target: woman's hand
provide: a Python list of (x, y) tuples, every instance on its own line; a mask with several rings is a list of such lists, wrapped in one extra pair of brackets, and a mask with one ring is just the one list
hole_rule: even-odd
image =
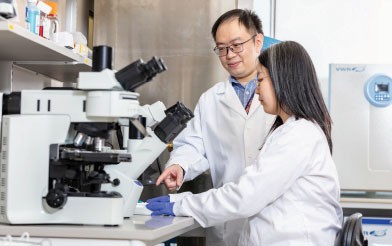
[(149, 203), (146, 206), (149, 210), (153, 211), (152, 216), (163, 215), (170, 215), (175, 216), (175, 213), (174, 215), (173, 210), (174, 202), (170, 202), (170, 197), (168, 196), (160, 196), (162, 197), (151, 198), (153, 199), (149, 199), (145, 202)]

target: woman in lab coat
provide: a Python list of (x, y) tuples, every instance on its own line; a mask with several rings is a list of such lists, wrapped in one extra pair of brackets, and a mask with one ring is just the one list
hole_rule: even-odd
[(293, 246), (332, 246), (342, 223), (342, 211), (339, 203), (340, 191), (337, 173), (332, 157), (331, 120), (321, 94), (313, 64), (305, 49), (296, 42), (288, 41), (271, 46), (259, 56), (258, 79), (259, 84), (256, 92), (266, 113), (277, 115), (276, 119), (255, 162), (246, 168), (238, 182), (227, 183), (220, 188), (198, 194), (184, 193), (150, 199), (147, 206), (156, 215), (163, 214), (181, 216), (193, 216), (204, 228), (230, 220), (247, 218), (238, 245)]

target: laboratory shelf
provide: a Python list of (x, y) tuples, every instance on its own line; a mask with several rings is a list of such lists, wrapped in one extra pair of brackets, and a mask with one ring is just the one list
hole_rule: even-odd
[(91, 71), (91, 59), (86, 58), (74, 53), (70, 50), (64, 47), (60, 46), (53, 42), (45, 39), (28, 31), (20, 26), (4, 20), (0, 20), (0, 61), (10, 61), (17, 65), (52, 78), (65, 82), (75, 82), (79, 72), (82, 71)]

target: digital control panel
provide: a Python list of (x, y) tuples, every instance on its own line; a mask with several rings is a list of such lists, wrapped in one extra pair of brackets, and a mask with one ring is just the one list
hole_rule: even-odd
[(364, 91), (365, 96), (368, 101), (374, 106), (379, 107), (385, 107), (390, 105), (391, 103), (392, 91), (392, 79), (388, 76), (384, 74), (376, 74), (369, 78), (365, 84)]

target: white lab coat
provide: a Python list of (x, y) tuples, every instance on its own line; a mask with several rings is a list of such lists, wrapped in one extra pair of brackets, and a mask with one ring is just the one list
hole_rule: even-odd
[(171, 195), (171, 200), (176, 201), (173, 210), (176, 215), (183, 216), (193, 216), (204, 228), (229, 220), (241, 218), (248, 218), (242, 231), (238, 245), (267, 246), (332, 246), (342, 223), (342, 211), (339, 204), (340, 190), (336, 168), (330, 154), (328, 145), (325, 135), (317, 125), (307, 120), (291, 117), (270, 135), (254, 163), (246, 168), (243, 174), (238, 181), (229, 183), (218, 189), (212, 189), (206, 192), (195, 195), (187, 195), (180, 200)]
[[(237, 182), (245, 167), (250, 165), (255, 159), (268, 131), (276, 117), (265, 113), (258, 99), (258, 95), (255, 94), (248, 115), (245, 111), (229, 80), (216, 84), (201, 96), (194, 112), (195, 117), (188, 123), (188, 125), (174, 141), (174, 148), (166, 167), (175, 164), (180, 164), (185, 171), (184, 181), (191, 180), (210, 168), (214, 188), (217, 188), (229, 182)], [(223, 223), (207, 230), (207, 245), (215, 245), (224, 246), (235, 245), (242, 227), (245, 220), (241, 220)]]

